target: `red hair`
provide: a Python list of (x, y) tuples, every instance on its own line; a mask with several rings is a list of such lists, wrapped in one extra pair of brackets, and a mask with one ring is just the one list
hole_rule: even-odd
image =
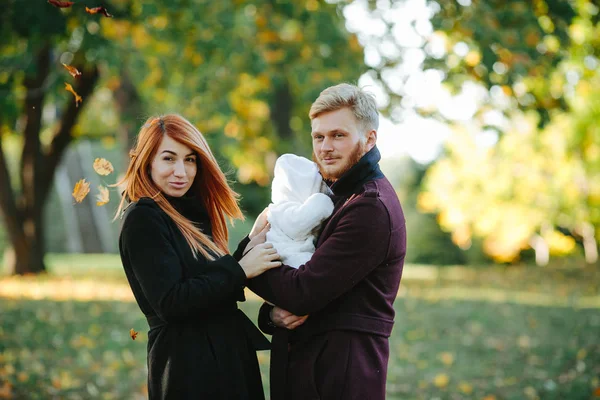
[[(205, 139), (198, 129), (182, 116), (175, 114), (169, 114), (164, 116), (149, 118), (139, 131), (136, 143), (130, 153), (130, 162), (124, 178), (115, 185), (125, 185), (123, 196), (117, 210), (117, 217), (126, 207), (126, 201), (135, 202), (144, 197), (151, 197), (157, 204), (176, 224), (190, 246), (195, 256), (199, 253), (210, 260), (214, 259), (210, 252), (219, 256), (228, 255), (228, 231), (225, 219), (245, 219), (238, 205), (239, 195), (230, 188), (225, 175), (220, 168)], [(205, 207), (209, 215), (212, 231), (212, 240), (173, 207), (150, 177), (151, 164), (165, 135), (188, 147), (197, 154), (198, 171), (190, 190), (193, 194)]]

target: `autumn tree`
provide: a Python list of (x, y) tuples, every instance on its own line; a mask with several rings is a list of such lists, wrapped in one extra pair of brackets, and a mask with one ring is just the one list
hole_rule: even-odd
[[(76, 10), (60, 10), (47, 3), (24, 6), (15, 1), (8, 1), (0, 18), (0, 53), (2, 57), (0, 120), (0, 205), (12, 248), (12, 256), (7, 258), (9, 262), (8, 269), (17, 274), (44, 272), (44, 231), (42, 221), (42, 214), (52, 183), (55, 171), (65, 150), (73, 138), (73, 130), (85, 105), (85, 101), (91, 95), (99, 79), (99, 66), (84, 49), (90, 42), (81, 21), (87, 19), (83, 7)], [(21, 135), (22, 149), (16, 180), (12, 178), (2, 145), (2, 138), (13, 134)], [(60, 63), (72, 64), (83, 74), (77, 79), (70, 76)], [(84, 100), (83, 104), (77, 104), (71, 94), (63, 89), (68, 82)]]
[(466, 82), (476, 83), (488, 91), (470, 122), (454, 123), (455, 133), (448, 143), (445, 154), (429, 172), (420, 202), (422, 208), (437, 213), (441, 225), (452, 232), (455, 242), (467, 249), (474, 237), (483, 238), (485, 251), (499, 261), (512, 261), (518, 258), (521, 251), (530, 247), (535, 250), (538, 263), (546, 264), (550, 254), (566, 254), (576, 249), (575, 240), (581, 241), (588, 263), (597, 261), (597, 237), (600, 227), (598, 216), (598, 161), (597, 148), (598, 132), (593, 121), (598, 115), (597, 68), (600, 49), (597, 5), (590, 1), (572, 2), (559, 1), (459, 2), (440, 0), (437, 12), (432, 20), (435, 30), (430, 39), (441, 41), (443, 51), (428, 57), (425, 66), (442, 70), (447, 76), (445, 83), (458, 92)]

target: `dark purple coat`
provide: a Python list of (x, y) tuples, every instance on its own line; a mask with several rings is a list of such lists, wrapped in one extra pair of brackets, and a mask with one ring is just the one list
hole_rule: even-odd
[[(297, 315), (310, 315), (304, 325), (289, 333), (290, 351), (286, 354), (277, 354), (287, 349), (275, 346), (274, 336), (271, 368), (285, 373), (279, 375), (287, 382), (271, 382), (272, 399), (384, 399), (389, 350), (388, 339), (391, 333), (395, 313), (393, 305), (400, 283), (406, 248), (406, 236), (404, 216), (396, 192), (378, 168), (379, 154), (376, 146), (331, 187), (334, 193), (335, 210), (320, 234), (314, 255), (306, 264), (297, 269), (285, 266), (271, 270), (248, 282), (249, 288), (265, 299)], [(277, 365), (276, 360), (287, 360), (287, 365)]]

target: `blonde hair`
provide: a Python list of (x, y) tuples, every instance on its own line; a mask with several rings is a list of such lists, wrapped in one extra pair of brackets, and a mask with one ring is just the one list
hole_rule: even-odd
[(365, 135), (369, 131), (378, 129), (379, 121), (379, 116), (374, 95), (365, 91), (357, 86), (346, 83), (342, 83), (334, 86), (329, 87), (322, 91), (311, 107), (309, 114), (311, 120), (324, 113), (338, 110), (346, 107), (350, 109), (357, 120), (364, 130)]
[[(139, 131), (135, 145), (129, 154), (130, 162), (124, 178), (115, 185), (126, 185), (115, 219), (119, 216), (126, 207), (126, 202), (135, 202), (144, 197), (152, 198), (157, 204), (175, 223), (190, 246), (195, 256), (199, 253), (211, 261), (215, 258), (211, 253), (221, 256), (228, 254), (228, 231), (225, 219), (245, 219), (238, 205), (239, 195), (229, 187), (226, 176), (221, 170), (205, 139), (198, 129), (182, 116), (175, 114), (170, 114), (159, 117), (150, 117)], [(173, 207), (150, 177), (151, 164), (165, 135), (188, 147), (197, 154), (198, 171), (190, 190), (205, 207), (209, 216), (212, 230), (212, 240)]]

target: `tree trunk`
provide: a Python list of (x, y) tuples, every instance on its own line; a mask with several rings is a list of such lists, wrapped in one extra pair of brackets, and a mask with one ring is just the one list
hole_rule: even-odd
[(595, 236), (595, 230), (594, 226), (590, 223), (584, 223), (580, 229), (580, 233), (583, 239), (583, 244), (585, 257), (587, 264), (595, 264), (598, 260), (598, 248)]
[(284, 81), (276, 85), (273, 101), (271, 107), (271, 117), (279, 137), (283, 141), (289, 141), (293, 135), (293, 131), (290, 123), (292, 115), (293, 103), (292, 95), (287, 80)]
[[(17, 213), (20, 217), (18, 223), (22, 224), (20, 229), (10, 236), (12, 248), (12, 256), (5, 257), (7, 265), (5, 266), (10, 273), (20, 275), (44, 272), (46, 269), (44, 263), (44, 242), (42, 220), (42, 200), (40, 190), (42, 179), (42, 155), (39, 134), (41, 130), (42, 109), (46, 92), (46, 83), (50, 70), (50, 47), (46, 43), (37, 55), (35, 74), (28, 76), (24, 79), (24, 85), (26, 89), (25, 106), (26, 123), (23, 134), (24, 142), (21, 160), (20, 172), (22, 192), (17, 201)], [(10, 215), (4, 216), (11, 220)]]
[(38, 219), (37, 223), (32, 215), (25, 218), (24, 230), (20, 232), (14, 241), (11, 234), (11, 248), (7, 249), (4, 258), (5, 268), (8, 273), (15, 275), (20, 275), (33, 274), (45, 272), (46, 268), (44, 262), (44, 250), (43, 243), (39, 240), (43, 240), (43, 235), (39, 234), (42, 225)]

